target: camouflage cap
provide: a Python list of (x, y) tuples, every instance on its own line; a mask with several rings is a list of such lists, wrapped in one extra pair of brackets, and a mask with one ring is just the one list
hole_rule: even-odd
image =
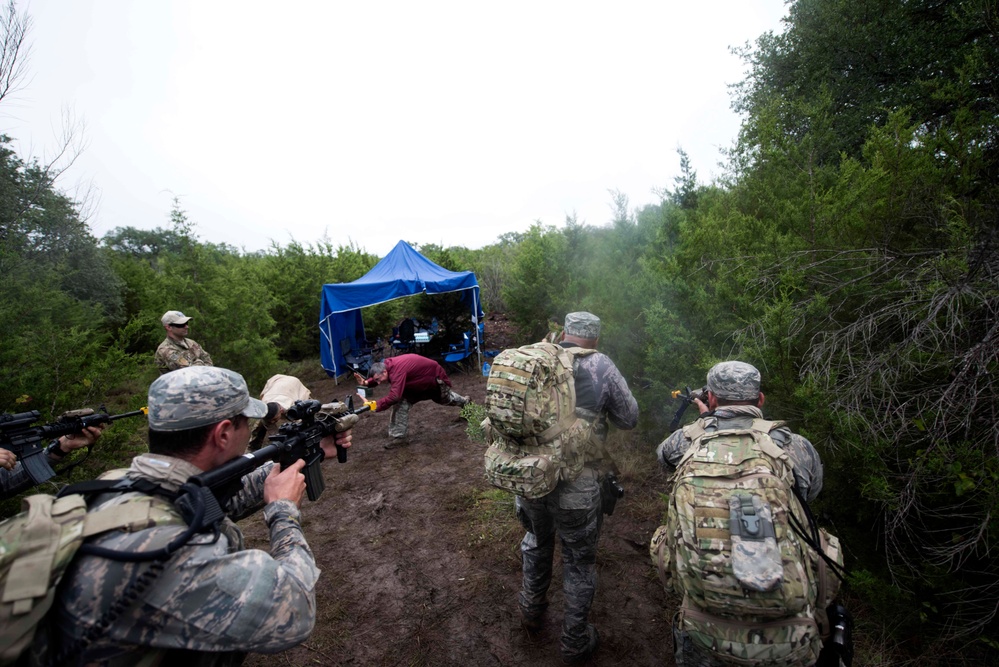
[(573, 312), (566, 315), (564, 323), (564, 334), (574, 336), (584, 339), (595, 340), (600, 336), (601, 321), (598, 317), (588, 312), (580, 311), (582, 312)]
[(262, 418), (268, 413), (266, 404), (249, 396), (247, 385), (241, 375), (228, 369), (209, 366), (192, 366), (179, 369), (162, 375), (151, 384), (148, 395), (148, 422), (151, 429), (158, 431), (180, 431), (214, 424), (239, 414), (255, 418)]
[(760, 393), (761, 375), (755, 367), (747, 363), (738, 361), (725, 361), (717, 364), (710, 369), (707, 375), (707, 388), (720, 399), (739, 401), (756, 399)]
[(164, 325), (177, 324), (182, 324), (186, 323), (192, 319), (191, 317), (185, 316), (181, 311), (172, 310), (167, 312), (161, 317), (161, 321)]

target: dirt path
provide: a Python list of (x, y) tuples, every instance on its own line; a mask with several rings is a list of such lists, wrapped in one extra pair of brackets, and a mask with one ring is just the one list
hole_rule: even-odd
[[(388, 415), (370, 415), (357, 426), (347, 463), (325, 463), (326, 491), (316, 503), (307, 503), (302, 515), (305, 531), (322, 572), (317, 589), (317, 625), (310, 639), (299, 648), (274, 656), (251, 656), (248, 665), (561, 665), (558, 649), (562, 609), (561, 574), (557, 558), (545, 630), (534, 640), (520, 626), (516, 597), (520, 587), (519, 542), (524, 533), (516, 519), (512, 496), (491, 488), (482, 475), (484, 445), (469, 441), (457, 410), (424, 401), (411, 411), (410, 445), (386, 451)], [(662, 508), (658, 495), (666, 479), (656, 470), (653, 452), (633, 452), (639, 464), (623, 467), (621, 480), (628, 491), (612, 517), (606, 517), (598, 551), (599, 585), (590, 617), (601, 633), (601, 645), (590, 665), (672, 665), (671, 642), (667, 619), (672, 608), (650, 566), (646, 548)], [(473, 371), (452, 375), (456, 390), (480, 403), (484, 400), (485, 378)], [(321, 399), (343, 398), (354, 386), (352, 381), (336, 386), (331, 380), (312, 384), (313, 394)], [(250, 544), (266, 548), (266, 535), (257, 517), (242, 522)], [(639, 447), (621, 439), (624, 448)]]

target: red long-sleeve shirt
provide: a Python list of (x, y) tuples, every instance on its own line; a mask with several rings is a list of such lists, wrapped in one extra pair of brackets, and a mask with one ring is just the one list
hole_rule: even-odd
[(443, 381), (448, 387), (453, 385), (442, 366), (434, 360), (415, 354), (404, 354), (385, 359), (384, 363), (391, 388), (387, 397), (377, 401), (376, 413), (386, 410), (404, 398), (411, 403), (427, 400), (431, 400), (440, 396), (437, 380)]

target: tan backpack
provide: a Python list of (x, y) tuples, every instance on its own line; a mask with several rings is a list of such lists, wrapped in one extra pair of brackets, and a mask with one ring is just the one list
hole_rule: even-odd
[(485, 454), (485, 476), (494, 486), (531, 499), (540, 498), (554, 490), (560, 480), (572, 481), (579, 475), (585, 462), (585, 446), (592, 432), (592, 424), (577, 415), (575, 409), (574, 359), (596, 352), (590, 349), (568, 348), (549, 342), (541, 342), (517, 348), (504, 350), (492, 362), (487, 383), (485, 404), (487, 417), (483, 424), (489, 446)]
[[(649, 551), (665, 585), (684, 598), (677, 620), (700, 651), (723, 664), (784, 665), (813, 663), (822, 649), (822, 636), (828, 633), (825, 610), (838, 590), (839, 581), (826, 571), (825, 562), (792, 526), (792, 516), (806, 522), (806, 510), (794, 491), (795, 482), (789, 457), (768, 434), (783, 423), (755, 419), (750, 428), (705, 431), (700, 421), (683, 428), (692, 443), (678, 465), (665, 523), (654, 535)], [(839, 565), (843, 565), (838, 540), (822, 530), (822, 549)]]

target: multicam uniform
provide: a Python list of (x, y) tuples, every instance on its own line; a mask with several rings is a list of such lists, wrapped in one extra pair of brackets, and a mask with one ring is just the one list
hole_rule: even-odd
[[(562, 544), (564, 615), (561, 645), (564, 654), (579, 654), (588, 645), (587, 620), (597, 581), (595, 559), (602, 520), (600, 475), (595, 466), (599, 458), (589, 458), (585, 467), (575, 481), (562, 481), (553, 492), (535, 501), (516, 496), (517, 515), (527, 532), (521, 543), (523, 562), (523, 589), (520, 595), (520, 604), (525, 617), (537, 617), (544, 611), (551, 578), (556, 532)], [(620, 429), (632, 429), (638, 424), (638, 403), (631, 393), (623, 376), (609, 357), (598, 352), (577, 358), (575, 386), (578, 413), (603, 416)], [(598, 430), (600, 440), (606, 436), (606, 428)], [(574, 347), (568, 343), (563, 343), (564, 347)]]
[(391, 438), (404, 438), (408, 431), (408, 413), (413, 404), (427, 399), (439, 404), (449, 406), (463, 406), (468, 402), (468, 398), (458, 394), (451, 389), (452, 384), (444, 369), (434, 360), (415, 354), (404, 354), (385, 359), (384, 363), (391, 389), (387, 397), (377, 402), (376, 413), (392, 408), (388, 433)]
[[(244, 477), (244, 489), (233, 501), (217, 541), (210, 535), (198, 534), (165, 563), (163, 571), (87, 649), (80, 663), (110, 665), (154, 664), (165, 653), (165, 664), (212, 665), (240, 664), (244, 652), (273, 653), (293, 647), (306, 639), (313, 628), (315, 617), (315, 584), (320, 573), (302, 532), (297, 505), (283, 499), (264, 506), (264, 518), (270, 529), (271, 554), (258, 550), (244, 550), (242, 533), (232, 520), (248, 515), (263, 505), (263, 483), (272, 466), (266, 465)], [(128, 563), (80, 555), (67, 572), (57, 602), (57, 626), (63, 648), (79, 638), (126, 592), (139, 575), (150, 571), (150, 563)], [(149, 480), (173, 492), (200, 469), (183, 460), (159, 454), (146, 454), (135, 458), (127, 476)], [(180, 525), (162, 525), (131, 533), (119, 532), (93, 540), (93, 544), (118, 551), (146, 551), (164, 546), (187, 528), (176, 516)], [(102, 496), (94, 506), (125, 503), (134, 493)]]
[[(787, 453), (792, 465), (796, 484), (803, 497), (810, 501), (817, 497), (823, 485), (823, 467), (819, 456), (813, 445), (805, 438), (791, 432), (786, 426), (769, 431), (770, 438)], [(749, 429), (754, 419), (762, 419), (762, 411), (759, 407), (744, 405), (723, 406), (715, 410), (712, 416), (703, 417), (699, 420), (703, 428), (709, 432), (726, 429)], [(689, 635), (674, 624), (673, 629), (676, 657), (676, 664), (680, 667), (723, 667), (723, 664), (695, 650)], [(672, 473), (693, 442), (684, 435), (683, 429), (677, 429), (657, 447), (657, 456), (663, 468)]]
[[(821, 491), (823, 483), (823, 469), (820, 457), (812, 444), (805, 438), (791, 432), (787, 427), (781, 427), (769, 432), (774, 442), (786, 452), (792, 463), (796, 482), (799, 490), (808, 501), (813, 500)], [(711, 416), (700, 419), (706, 431), (711, 432), (722, 429), (747, 429), (751, 426), (753, 419), (763, 419), (762, 410), (756, 406), (737, 405), (720, 407)], [(660, 463), (668, 472), (672, 472), (691, 444), (691, 440), (685, 437), (682, 429), (677, 429), (658, 446), (657, 453)]]
[(212, 360), (208, 354), (200, 345), (190, 338), (186, 338), (179, 341), (172, 339), (168, 335), (158, 347), (155, 353), (155, 362), (161, 374), (189, 366), (214, 366)]

